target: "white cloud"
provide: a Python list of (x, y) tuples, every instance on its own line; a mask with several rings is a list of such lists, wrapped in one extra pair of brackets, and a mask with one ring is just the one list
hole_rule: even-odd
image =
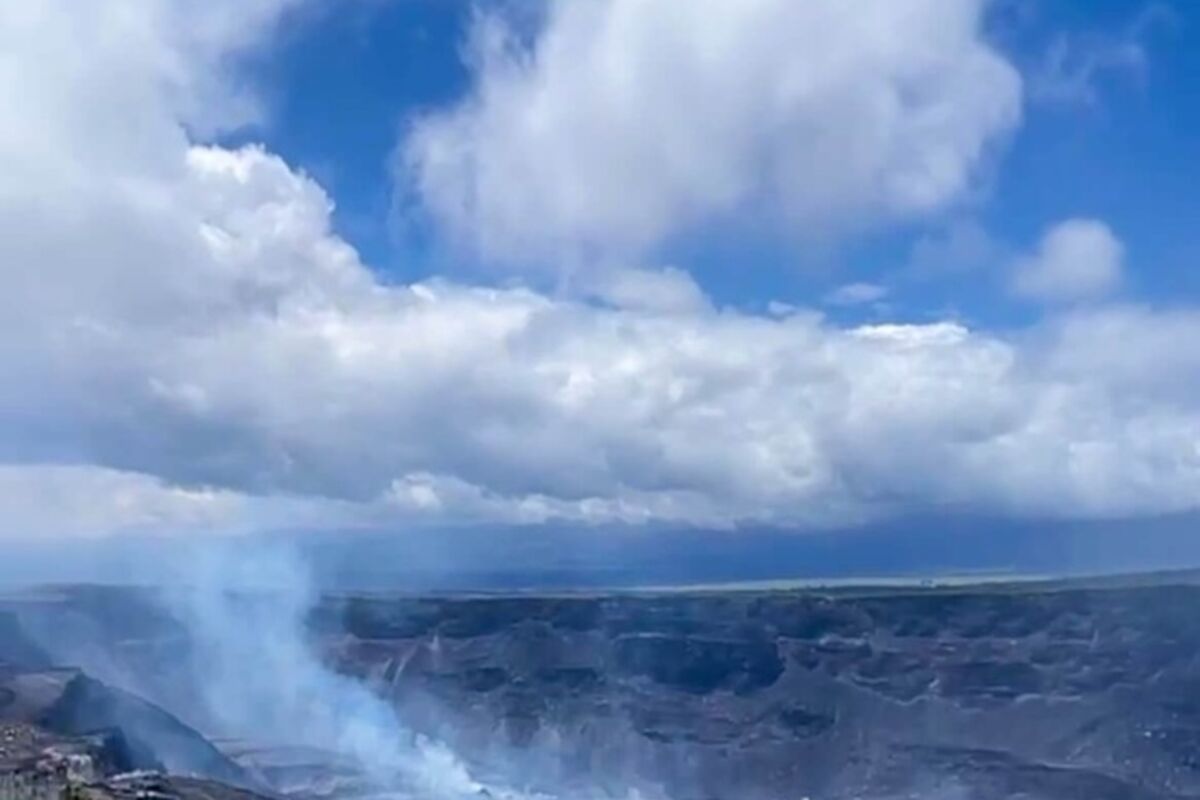
[(885, 286), (863, 282), (856, 282), (843, 285), (830, 292), (822, 299), (826, 305), (839, 306), (851, 306), (877, 302), (886, 297), (890, 291)]
[(1014, 267), (1013, 289), (1019, 295), (1047, 302), (1073, 302), (1101, 297), (1111, 293), (1122, 281), (1124, 246), (1104, 222), (1091, 219), (1069, 219), (1056, 224), (1044, 233), (1035, 252), (1017, 261)]
[(531, 50), (515, 43), (496, 16), (482, 18), (473, 40), (474, 89), (469, 99), (416, 121), (397, 155), (401, 181), (448, 234), (486, 258), (526, 265), (530, 259), (577, 258), (641, 250), (693, 226), (750, 212), (798, 236), (813, 236), (936, 212), (962, 196), (989, 144), (1016, 125), (1020, 111), (1020, 78), (980, 35), (983, 2), (975, 0), (878, 0), (868, 3), (699, 0), (683, 15), (671, 4), (632, 0), (590, 0), (553, 4)]
[[(9, 530), (49, 535), (163, 528), (188, 531), (307, 525), (383, 525), (409, 519), (648, 521), (728, 525), (751, 520), (810, 527), (950, 505), (986, 511), (1074, 516), (1151, 513), (1196, 507), (1200, 492), (1200, 364), (1185, 348), (1163, 346), (1200, 337), (1200, 316), (1139, 309), (1078, 310), (1011, 339), (951, 324), (839, 327), (808, 311), (766, 316), (710, 307), (683, 273), (613, 272), (603, 304), (515, 288), (472, 287), (434, 280), (406, 286), (379, 281), (330, 227), (330, 202), (320, 187), (262, 148), (223, 149), (188, 142), (197, 97), (222, 98), (222, 86), (193, 80), (227, 56), (216, 43), (200, 49), (173, 43), (193, 35), (151, 14), (138, 49), (125, 37), (93, 36), (120, 17), (112, 4), (89, 5), (90, 24), (76, 26), (68, 5), (0, 9), (25, 27), (11, 59), (27, 77), (0, 76), (0, 312), (6, 321), (0, 363), (0, 419), (0, 511)], [(953, 2), (929, 37), (968, 58), (995, 62), (970, 36), (963, 4)], [(63, 60), (43, 70), (35, 38), (60, 43)], [(839, 80), (888, 87), (890, 80), (829, 65)], [(890, 29), (883, 50), (909, 47)], [(250, 46), (238, 25), (228, 48)]]
[(1030, 94), (1036, 100), (1055, 103), (1092, 105), (1098, 101), (1097, 81), (1104, 74), (1127, 74), (1139, 78), (1144, 75), (1147, 64), (1146, 51), (1140, 42), (1125, 38), (1113, 40), (1061, 36), (1052, 43), (1039, 70), (1031, 77)]
[(1093, 105), (1099, 101), (1101, 85), (1106, 78), (1123, 77), (1138, 83), (1145, 81), (1149, 66), (1147, 39), (1155, 28), (1175, 25), (1175, 14), (1169, 7), (1160, 3), (1147, 3), (1130, 22), (1117, 32), (1061, 33), (1051, 42), (1040, 65), (1030, 73), (1029, 93), (1033, 100), (1062, 104)]
[(88, 466), (42, 464), (24, 465), (0, 464), (0, 494), (6, 527), (0, 531), (0, 541), (7, 536), (105, 535), (117, 532), (186, 532), (211, 530), (236, 520), (243, 509), (236, 493), (209, 489), (186, 489), (170, 486), (153, 477)]
[(617, 308), (670, 312), (687, 312), (698, 311), (709, 307), (709, 301), (700, 288), (688, 273), (674, 268), (655, 270), (625, 268), (601, 270), (585, 279), (581, 289), (583, 294), (597, 299)]

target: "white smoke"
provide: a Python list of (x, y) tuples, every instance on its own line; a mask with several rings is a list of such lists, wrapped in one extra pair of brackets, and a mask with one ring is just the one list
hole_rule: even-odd
[(308, 570), (293, 550), (277, 545), (243, 543), (192, 552), (167, 598), (171, 611), (188, 630), (192, 662), (205, 710), (222, 735), (239, 737), (270, 745), (311, 747), (352, 763), (364, 776), (368, 791), (394, 796), (452, 800), (484, 796), (512, 798), (535, 797), (501, 785), (489, 785), (475, 778), (467, 764), (445, 745), (405, 728), (393, 709), (359, 680), (337, 673), (321, 662), (306, 634), (305, 618), (317, 598)]
[[(647, 784), (603, 758), (606, 768), (572, 766), (571, 748), (554, 739), (519, 749), (458, 734), (472, 730), (465, 717), (435, 702), (421, 703), (413, 726), (365, 680), (340, 672), (321, 658), (320, 640), (310, 632), (309, 615), (321, 598), (309, 566), (297, 548), (278, 540), (238, 538), (205, 542), (157, 553), (158, 563), (141, 565), (156, 575), (157, 588), (84, 591), (73, 600), (62, 599), (39, 611), (35, 603), (21, 615), (22, 626), (58, 664), (79, 667), (91, 676), (154, 702), (217, 743), (263, 788), (306, 797), (453, 800), (485, 797), (494, 800), (642, 800), (666, 800), (661, 786)], [(261, 770), (263, 754), (275, 771)], [(575, 744), (589, 748), (597, 743), (580, 740)]]

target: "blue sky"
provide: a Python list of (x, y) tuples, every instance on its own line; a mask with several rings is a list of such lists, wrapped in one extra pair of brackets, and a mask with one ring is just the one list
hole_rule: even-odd
[(362, 3), (345, 13), (340, 9), (304, 10), (288, 27), (275, 46), (252, 57), (245, 76), (259, 86), (268, 99), (269, 116), (264, 125), (232, 134), (231, 138), (251, 141), (266, 139), (274, 150), (319, 177), (337, 200), (339, 229), (362, 251), (369, 262), (409, 280), (425, 271), (420, 258), (400, 253), (390, 217), (392, 198), (388, 162), (408, 116), (453, 100), (467, 88), (469, 76), (461, 54), (472, 11), (470, 3), (416, 2)]
[[(979, 271), (995, 264), (965, 265), (959, 274), (937, 280), (906, 275), (913, 246), (923, 237), (942, 237), (946, 225), (975, 224), (1002, 249), (1019, 250), (1035, 240), (1050, 220), (1079, 216), (1105, 219), (1127, 245), (1130, 260), (1129, 297), (1170, 305), (1198, 292), (1200, 281), (1193, 266), (1200, 249), (1200, 234), (1191, 221), (1200, 217), (1200, 200), (1193, 188), (1200, 166), (1200, 99), (1194, 77), (1200, 69), (1200, 54), (1192, 44), (1200, 14), (1191, 4), (1109, 0), (1099, 3), (996, 3), (989, 13), (985, 34), (1026, 73), (1029, 92), (1020, 129), (1004, 142), (977, 199), (947, 215), (839, 242), (835, 248), (803, 246), (739, 229), (671, 242), (663, 257), (688, 268), (716, 301), (754, 308), (779, 298), (806, 305), (849, 280), (884, 282), (897, 288), (893, 312), (918, 321), (951, 309), (971, 320), (1004, 326), (1028, 321), (1035, 310), (1007, 300)], [(472, 80), (463, 53), (473, 16), (489, 4), (414, 1), (374, 3), (296, 14), (275, 46), (251, 59), (247, 76), (267, 95), (270, 115), (265, 124), (232, 134), (231, 140), (264, 140), (270, 148), (317, 177), (337, 201), (337, 226), (373, 266), (402, 281), (442, 271), (464, 273), (470, 266), (429, 253), (429, 241), (396, 231), (389, 164), (399, 136), (413, 117), (460, 100)], [(1052, 79), (1050, 64), (1058, 47), (1065, 53), (1058, 90), (1036, 88)], [(729, 269), (729, 262), (747, 262), (753, 266)]]
[(48, 0), (0, 9), (0, 309), (10, 333), (1, 344), (0, 428), (0, 505), (14, 538), (245, 534), (284, 530), (444, 531), (450, 528), (845, 531), (899, 520), (974, 517), (1040, 525), (1176, 519), (1200, 511), (1200, 352), (1187, 344), (1200, 336), (1197, 66), (1200, 10), (1183, 2), (1032, 3), (1025, 0), (765, 0), (752, 4), (697, 0), (687, 10), (636, 0), (520, 3), (429, 0), (132, 0), (124, 7)]

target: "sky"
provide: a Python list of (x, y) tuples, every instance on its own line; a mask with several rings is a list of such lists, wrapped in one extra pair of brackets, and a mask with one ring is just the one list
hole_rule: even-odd
[(961, 514), (1036, 524), (1157, 520), (1200, 508), (1200, 180), (1200, 6), (1176, 1), (840, 0), (659, 3), (637, 0), (455, 2), (447, 0), (137, 0), (109, 4), (40, 0), (0, 6), (0, 464), (0, 539), (41, 541), (313, 531), (599, 529), (818, 532)]

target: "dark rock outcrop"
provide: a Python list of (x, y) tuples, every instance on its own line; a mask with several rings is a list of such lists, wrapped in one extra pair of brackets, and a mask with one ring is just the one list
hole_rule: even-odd
[(54, 669), (34, 672), (0, 672), (0, 705), (0, 723), (30, 725), (49, 733), (71, 737), (83, 737), (101, 734), (119, 734), (125, 769), (161, 770), (213, 779), (241, 786), (251, 786), (254, 782), (244, 770), (222, 754), (201, 735), (164, 710), (134, 695), (96, 681), (77, 669)]
[(128, 757), (125, 740), (119, 730), (85, 736), (69, 737), (26, 724), (0, 724), (0, 797), (31, 800), (260, 800), (262, 796), (246, 790), (209, 780), (135, 769)]

